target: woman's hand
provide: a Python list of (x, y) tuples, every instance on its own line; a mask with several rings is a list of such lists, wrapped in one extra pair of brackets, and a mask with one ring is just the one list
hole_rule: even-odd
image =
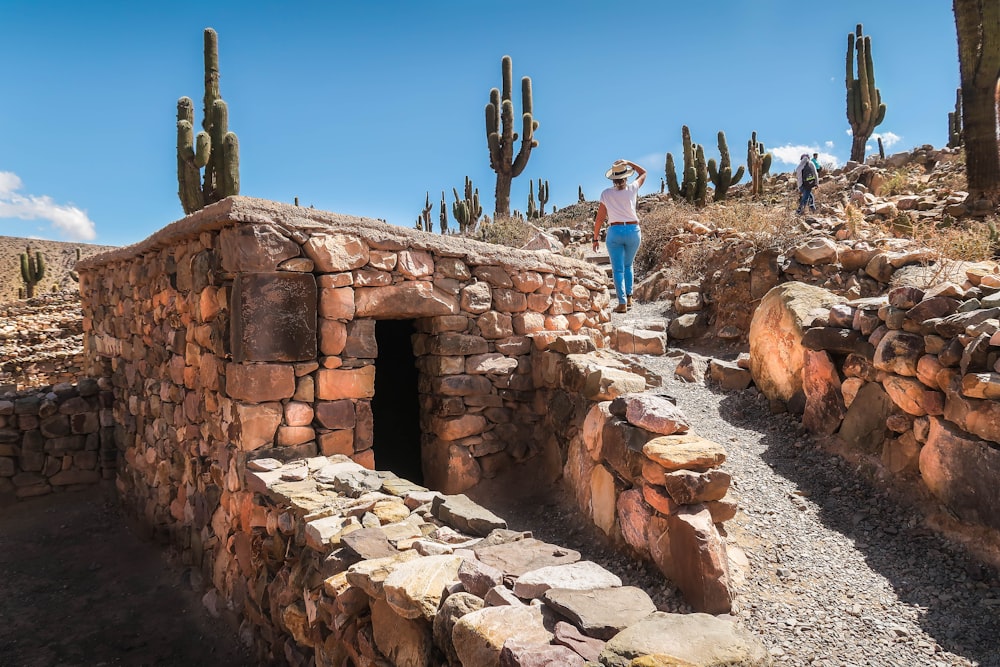
[(595, 239), (594, 239), (592, 243), (592, 247), (593, 251), (597, 251), (599, 247), (599, 240)]

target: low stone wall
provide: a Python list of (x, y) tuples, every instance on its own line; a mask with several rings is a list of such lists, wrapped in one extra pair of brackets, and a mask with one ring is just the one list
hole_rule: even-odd
[(967, 522), (1000, 529), (1000, 414), (1000, 275), (970, 267), (965, 285), (947, 282), (928, 288), (896, 287), (883, 297), (848, 301), (819, 288), (792, 282), (772, 290), (763, 300), (751, 328), (751, 368), (756, 384), (769, 398), (803, 413), (803, 424), (816, 434), (835, 435), (855, 451), (879, 457), (885, 470), (892, 474), (917, 479), (954, 514)]
[(81, 375), (86, 363), (82, 345), (82, 321), (79, 292), (46, 293), (25, 301), (19, 301), (0, 305), (0, 394), (10, 389), (16, 391), (76, 381)]
[(25, 391), (0, 398), (0, 497), (20, 499), (88, 486), (113, 477), (115, 464), (114, 428), (112, 418), (110, 384), (92, 379), (82, 379), (76, 384), (59, 384), (46, 391)]
[(690, 431), (687, 419), (668, 397), (654, 393), (660, 379), (616, 356), (589, 350), (585, 339), (563, 338), (538, 354), (534, 366), (537, 385), (547, 390), (539, 393), (548, 408), (546, 426), (551, 448), (561, 452), (562, 473), (582, 513), (620, 546), (653, 563), (680, 588), (686, 600), (696, 611), (716, 614), (729, 613), (733, 600), (726, 545), (716, 526), (734, 517), (737, 503), (729, 491), (730, 475), (718, 469), (726, 457), (724, 447)]
[[(249, 463), (241, 489), (228, 493), (234, 521), (226, 546), (218, 552), (211, 574), (214, 587), (204, 597), (205, 606), (218, 613), (235, 613), (241, 621), (241, 636), (252, 642), (262, 664), (426, 667), (430, 665), (481, 667), (553, 664), (582, 667), (586, 664), (630, 665), (633, 658), (653, 654), (659, 658), (646, 664), (771, 664), (764, 645), (733, 623), (704, 614), (676, 615), (657, 612), (649, 596), (572, 550), (508, 530), (504, 521), (461, 495), (443, 495), (382, 472), (371, 471), (341, 455), (283, 462), (260, 458)], [(219, 509), (211, 522), (225, 522), (225, 510)]]

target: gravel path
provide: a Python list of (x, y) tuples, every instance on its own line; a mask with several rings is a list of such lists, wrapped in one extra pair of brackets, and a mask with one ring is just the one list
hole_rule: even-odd
[[(729, 394), (673, 378), (677, 357), (643, 357), (644, 364), (664, 375), (664, 389), (675, 397), (697, 433), (725, 445), (729, 456), (723, 469), (731, 473), (741, 512), (727, 524), (729, 539), (744, 551), (750, 564), (744, 573), (735, 573), (738, 617), (764, 640), (778, 665), (877, 666), (1000, 665), (1000, 577), (996, 571), (983, 567), (924, 527), (921, 517), (867, 484), (852, 465), (820, 448), (792, 415), (771, 415), (765, 398), (753, 388)], [(623, 321), (662, 316), (662, 304), (642, 304), (627, 315), (614, 315)]]

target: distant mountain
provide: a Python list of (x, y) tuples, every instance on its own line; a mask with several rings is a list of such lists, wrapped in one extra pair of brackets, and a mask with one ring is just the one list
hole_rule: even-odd
[(45, 261), (45, 275), (35, 287), (35, 295), (46, 292), (78, 289), (78, 284), (69, 277), (77, 260), (75, 250), (80, 249), (80, 258), (86, 258), (116, 248), (114, 247), (72, 242), (64, 242), (0, 236), (0, 304), (18, 300), (19, 288), (24, 288), (20, 267), (20, 257), (29, 245), (33, 254), (40, 250)]

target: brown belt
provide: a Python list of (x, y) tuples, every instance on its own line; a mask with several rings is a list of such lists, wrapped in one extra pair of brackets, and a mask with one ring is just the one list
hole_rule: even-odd
[(635, 225), (639, 223), (636, 221), (631, 221), (629, 222), (612, 222), (607, 226), (629, 225)]

